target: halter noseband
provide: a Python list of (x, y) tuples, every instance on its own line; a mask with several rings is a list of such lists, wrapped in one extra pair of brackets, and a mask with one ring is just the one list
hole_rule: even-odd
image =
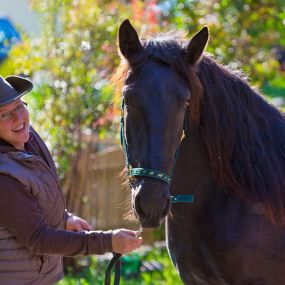
[[(133, 168), (130, 163), (128, 148), (128, 146), (124, 130), (124, 98), (122, 101), (121, 111), (122, 110), (120, 126), (120, 132), (121, 144), (123, 148), (126, 158), (126, 164), (128, 171), (128, 176), (131, 177), (148, 177), (152, 178), (157, 179), (166, 183), (170, 186), (172, 177), (165, 173), (158, 170), (151, 169), (145, 168)], [(177, 195), (175, 196), (171, 196), (172, 200), (172, 203), (187, 202), (191, 203), (195, 201), (193, 195)], [(175, 161), (173, 169), (174, 171), (175, 164), (178, 156), (178, 152), (179, 148), (178, 148), (175, 153)], [(183, 130), (185, 131), (186, 127), (185, 120), (184, 118), (184, 123)]]
[(170, 185), (171, 181), (171, 177), (166, 174), (163, 172), (151, 169), (143, 168), (130, 168), (129, 171), (129, 176), (136, 176), (149, 177), (157, 179), (162, 181)]

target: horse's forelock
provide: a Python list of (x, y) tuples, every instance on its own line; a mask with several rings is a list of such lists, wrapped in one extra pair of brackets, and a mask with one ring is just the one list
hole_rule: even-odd
[(122, 59), (119, 66), (118, 66), (116, 70), (113, 74), (111, 78), (111, 84), (114, 89), (115, 93), (115, 101), (118, 102), (120, 101), (122, 91), (125, 81), (128, 72), (129, 66), (128, 62), (124, 59), (122, 57)]

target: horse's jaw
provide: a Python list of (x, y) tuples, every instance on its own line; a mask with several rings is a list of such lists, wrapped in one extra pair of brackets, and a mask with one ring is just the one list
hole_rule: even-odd
[(135, 207), (135, 203), (133, 203), (132, 205), (133, 211), (133, 215), (134, 213), (135, 218), (139, 223), (144, 230), (153, 229), (159, 229), (164, 219), (157, 219), (151, 218), (153, 219), (147, 218), (137, 213), (137, 211)]
[(163, 220), (155, 220), (143, 219), (139, 219), (141, 225), (143, 229), (159, 229)]

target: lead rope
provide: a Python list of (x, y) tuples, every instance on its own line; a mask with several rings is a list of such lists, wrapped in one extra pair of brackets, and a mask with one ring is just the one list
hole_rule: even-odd
[(121, 263), (120, 259), (121, 255), (120, 253), (113, 253), (113, 256), (108, 265), (105, 272), (105, 285), (110, 285), (111, 283), (111, 275), (113, 266), (115, 265), (115, 270), (114, 285), (119, 285), (120, 283), (121, 264)]
[[(111, 283), (111, 275), (113, 267), (115, 266), (115, 268), (114, 285), (118, 285), (120, 284), (121, 266), (121, 262), (120, 257), (121, 259), (122, 254), (118, 253), (113, 253), (113, 256), (108, 265), (105, 272), (105, 281), (104, 285), (110, 285)], [(143, 229), (141, 225), (138, 231), (137, 230), (136, 237), (138, 238), (142, 236)]]

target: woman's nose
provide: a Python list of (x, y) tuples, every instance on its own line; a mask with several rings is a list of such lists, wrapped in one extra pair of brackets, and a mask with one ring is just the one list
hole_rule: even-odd
[(23, 117), (23, 113), (15, 110), (13, 110), (13, 120), (15, 121), (19, 120)]

